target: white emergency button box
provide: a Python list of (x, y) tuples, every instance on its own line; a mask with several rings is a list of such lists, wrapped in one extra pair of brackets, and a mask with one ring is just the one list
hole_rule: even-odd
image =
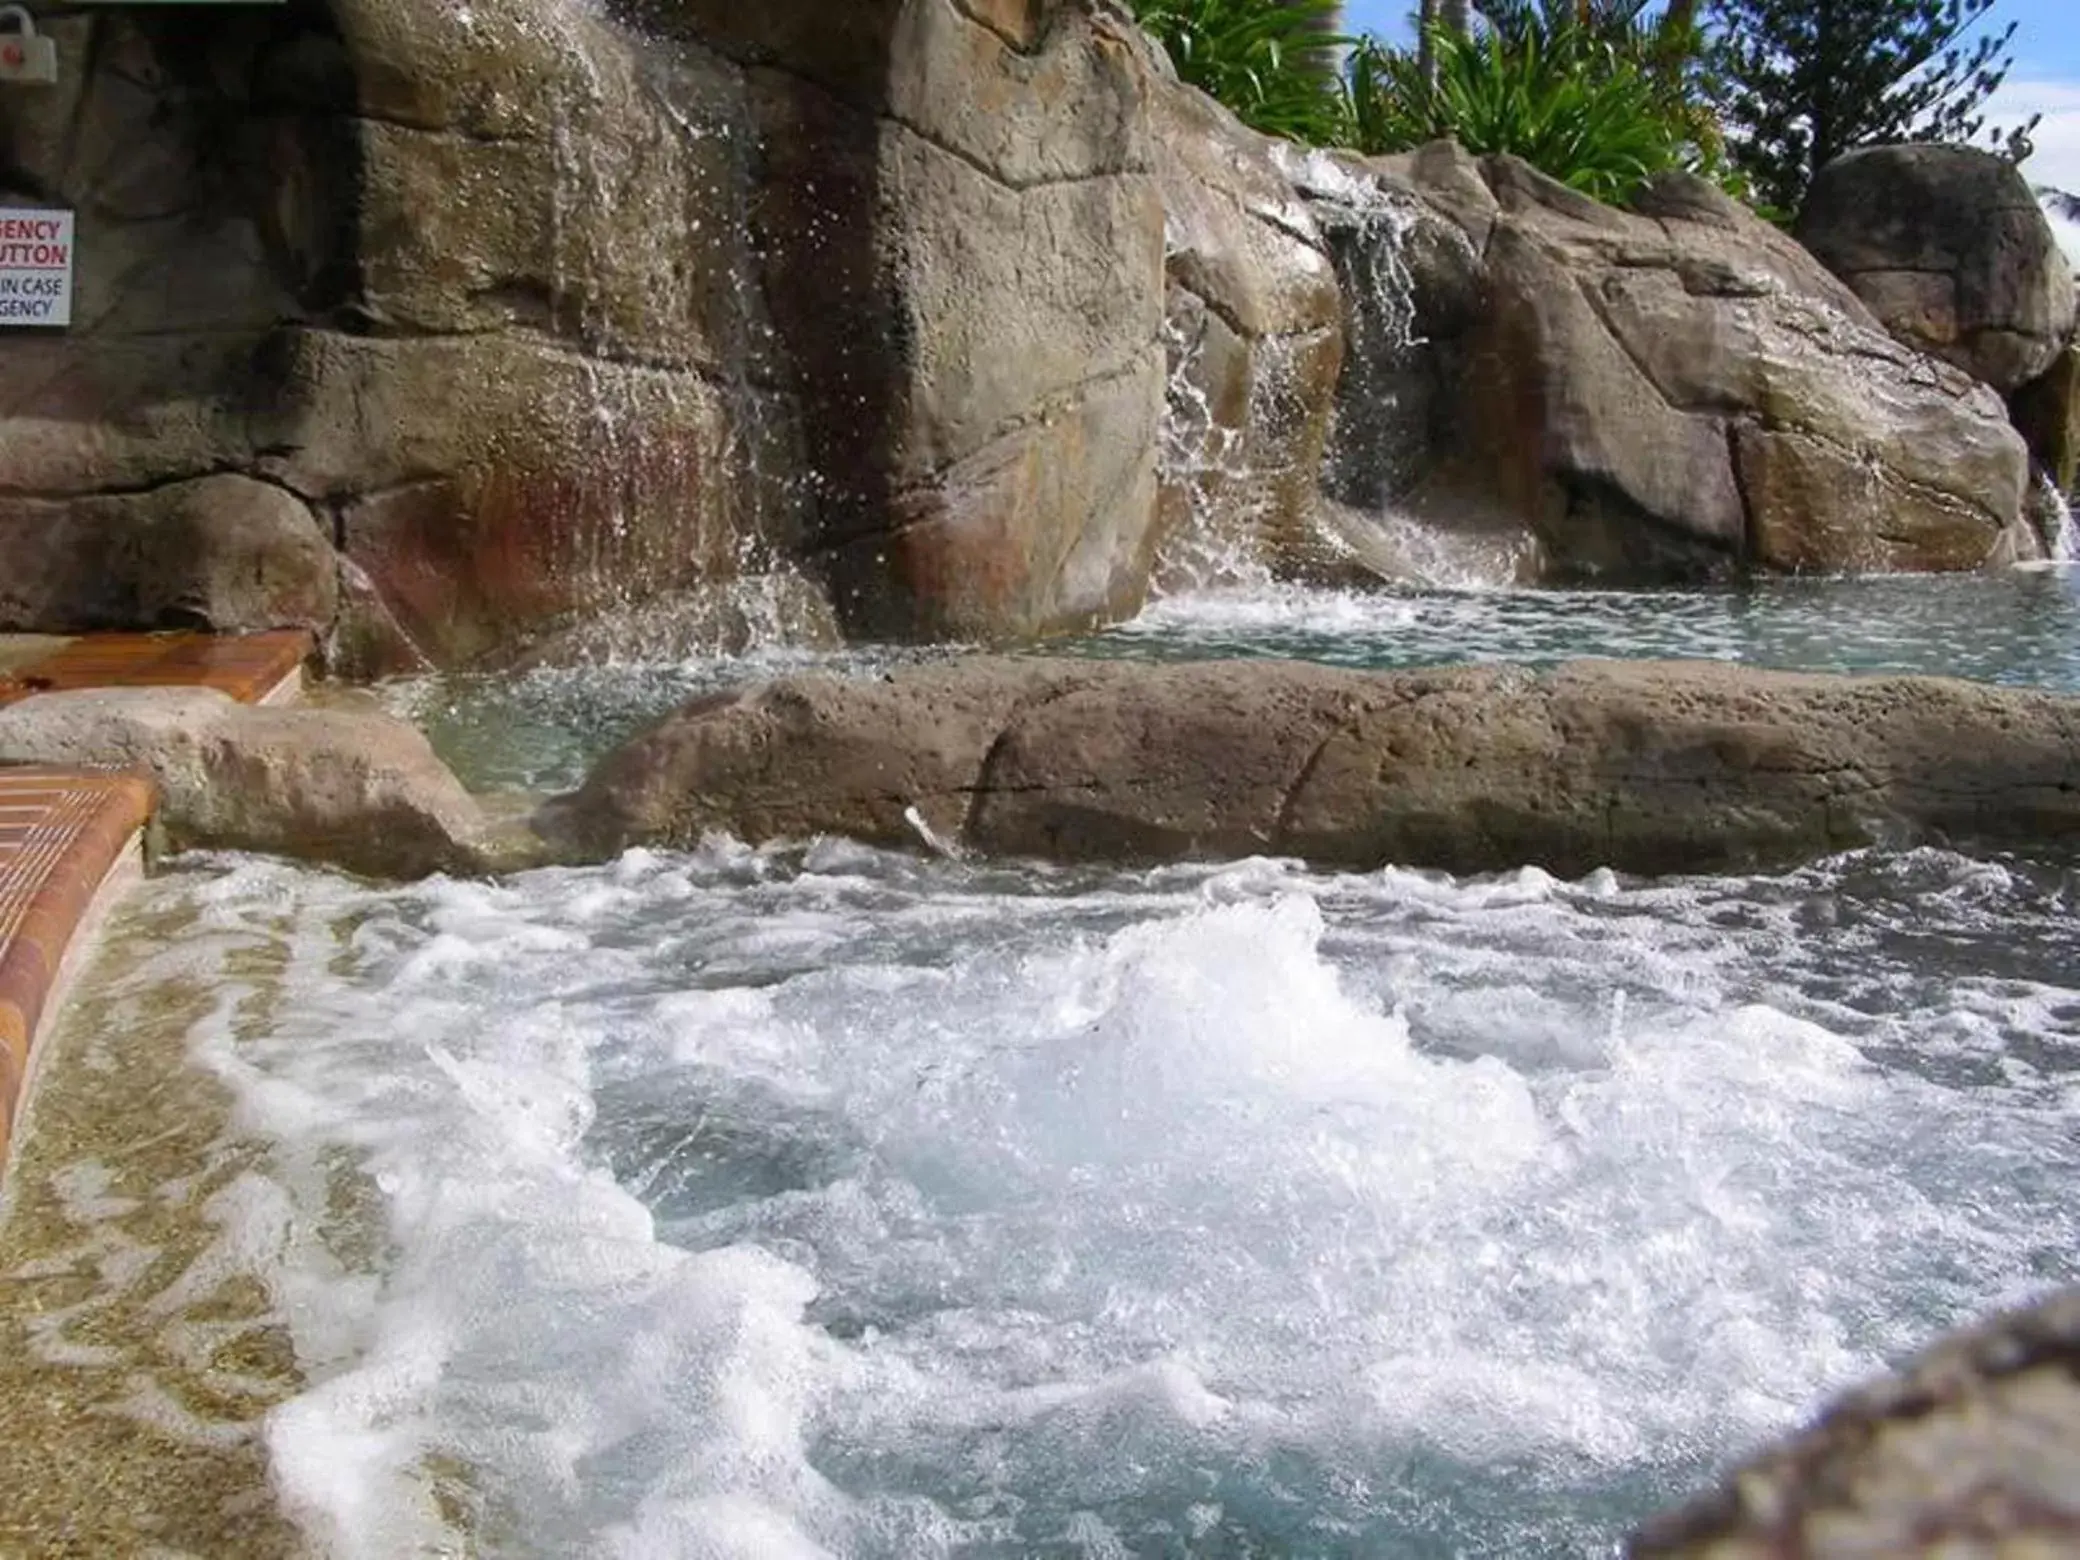
[(55, 40), (38, 35), (28, 11), (21, 6), (0, 6), (0, 84), (54, 84), (59, 76)]

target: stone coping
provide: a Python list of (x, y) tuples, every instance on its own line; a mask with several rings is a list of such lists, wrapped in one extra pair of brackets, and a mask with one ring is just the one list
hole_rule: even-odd
[(150, 781), (127, 774), (90, 774), (37, 767), (0, 769), (0, 1168), (5, 1165), (15, 1123), (26, 1098), (37, 1048), (102, 915), (141, 872), (141, 838), (154, 802)]
[(306, 630), (292, 629), (226, 636), (197, 633), (133, 633), (92, 635), (68, 641), (44, 656), (0, 673), (0, 708), (37, 693), (111, 687), (198, 687), (215, 689), (249, 705), (291, 703), (301, 694), (301, 667), (315, 649), (315, 638)]

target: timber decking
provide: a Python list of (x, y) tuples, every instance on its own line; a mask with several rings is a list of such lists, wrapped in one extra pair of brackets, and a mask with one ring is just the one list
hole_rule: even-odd
[(149, 781), (137, 776), (22, 767), (0, 769), (0, 1168), (4, 1168), (39, 1037), (58, 1007), (75, 958), (90, 942), (95, 921), (141, 868), (140, 840), (155, 795)]
[(293, 699), (300, 688), (300, 668), (314, 649), (314, 637), (305, 630), (280, 630), (225, 637), (191, 633), (91, 635), (70, 641), (54, 652), (0, 677), (0, 708), (38, 693), (110, 687), (204, 687), (216, 689), (246, 704), (268, 704)]
[[(39, 1040), (60, 1004), (67, 979), (88, 948), (99, 917), (142, 871), (141, 838), (155, 799), (150, 780), (134, 774), (0, 766), (0, 1171), (4, 1171)], [(300, 629), (234, 636), (189, 633), (93, 635), (56, 643), (26, 657), (12, 657), (0, 675), (0, 709), (40, 693), (111, 687), (206, 687), (248, 704), (286, 702), (301, 692), (301, 666), (315, 648), (312, 635)]]

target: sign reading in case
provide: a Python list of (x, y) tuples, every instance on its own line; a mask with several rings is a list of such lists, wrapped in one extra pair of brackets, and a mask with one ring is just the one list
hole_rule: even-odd
[(67, 327), (71, 321), (75, 213), (61, 210), (0, 207), (0, 328), (23, 326)]

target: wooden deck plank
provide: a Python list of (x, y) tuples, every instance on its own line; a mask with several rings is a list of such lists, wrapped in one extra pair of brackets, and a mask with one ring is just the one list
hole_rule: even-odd
[[(0, 766), (0, 1169), (4, 1169), (16, 1120), (30, 1083), (38, 1037), (47, 1027), (100, 912), (141, 860), (140, 839), (154, 802), (151, 783), (140, 776)], [(50, 642), (0, 664), (0, 708), (40, 693), (110, 687), (205, 687), (250, 704), (278, 702), (300, 690), (301, 667), (315, 649), (314, 637), (301, 629), (242, 635), (211, 635), (191, 632), (103, 634)]]
[(116, 878), (136, 867), (140, 838), (155, 799), (151, 782), (139, 776), (14, 766), (0, 772), (0, 926), (0, 1168), (5, 1165), (13, 1131), (31, 1075), (37, 1041), (48, 1026), (64, 984)]
[(0, 677), (0, 707), (41, 692), (107, 687), (209, 687), (251, 705), (276, 701), (285, 689), (294, 688), (302, 665), (315, 649), (314, 637), (306, 630), (278, 630), (254, 634), (224, 636), (190, 633), (88, 635), (72, 641), (45, 656)]

